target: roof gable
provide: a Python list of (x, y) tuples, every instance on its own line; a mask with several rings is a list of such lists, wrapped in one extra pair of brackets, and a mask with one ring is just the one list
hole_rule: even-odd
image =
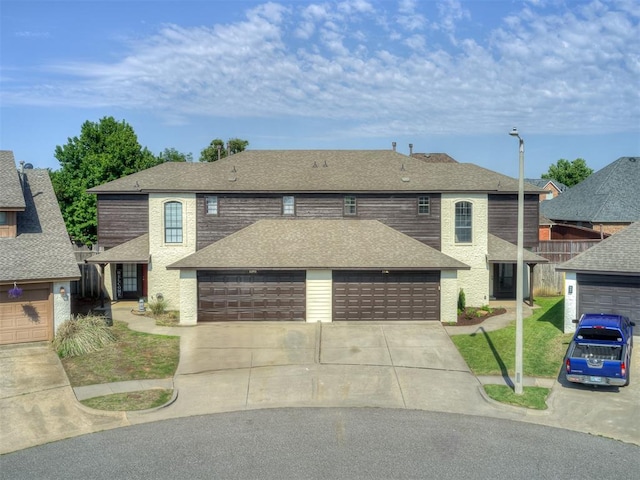
[(640, 274), (640, 222), (636, 222), (594, 246), (570, 260), (559, 265), (556, 269), (560, 271), (567, 271), (622, 274)]
[(14, 156), (12, 151), (0, 150), (0, 210), (12, 210), (23, 211), (26, 206), (22, 189), (20, 178), (17, 170), (15, 164)]
[[(90, 193), (126, 193), (173, 191), (206, 192), (393, 192), (518, 192), (518, 183), (516, 179), (474, 165), (454, 162), (437, 163), (427, 162), (392, 151), (386, 150), (248, 150), (212, 163), (186, 163), (168, 162), (91, 189)], [(529, 193), (543, 193), (541, 189), (531, 186), (526, 186)]]
[(25, 210), (17, 213), (17, 237), (0, 239), (0, 256), (2, 263), (0, 270), (0, 282), (7, 283), (24, 281), (79, 278), (79, 271), (75, 257), (48, 173), (47, 169), (27, 169), (23, 175)]
[(638, 192), (640, 181), (640, 158), (632, 157), (622, 157), (590, 176), (582, 182), (568, 189), (561, 195), (553, 199), (547, 200), (541, 203), (540, 210), (544, 216), (553, 220), (578, 221), (597, 223), (604, 223), (631, 222), (640, 221), (640, 196)]
[(432, 248), (375, 220), (279, 220), (261, 220), (198, 251), (169, 266), (168, 268), (223, 269), (377, 269), (451, 270), (468, 269), (467, 265)]

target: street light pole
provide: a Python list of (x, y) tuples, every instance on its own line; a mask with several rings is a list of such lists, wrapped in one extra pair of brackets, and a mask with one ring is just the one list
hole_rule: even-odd
[(515, 357), (515, 374), (514, 391), (516, 395), (523, 395), (523, 289), (523, 275), (524, 265), (523, 258), (524, 254), (523, 249), (524, 223), (524, 142), (515, 126), (509, 134), (519, 139), (519, 172), (518, 195), (517, 236), (517, 260), (516, 273), (517, 277), (516, 286), (516, 334)]

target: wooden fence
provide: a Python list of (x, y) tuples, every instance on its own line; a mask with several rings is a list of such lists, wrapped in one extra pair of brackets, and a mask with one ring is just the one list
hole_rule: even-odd
[(81, 298), (98, 298), (100, 294), (100, 290), (101, 282), (99, 269), (98, 265), (85, 263), (85, 259), (89, 258), (97, 254), (97, 249), (92, 250), (85, 246), (74, 246), (75, 254), (81, 276), (80, 280), (71, 282), (71, 294)]
[(558, 272), (555, 270), (556, 266), (569, 260), (602, 241), (597, 239), (595, 240), (558, 240), (540, 241), (538, 247), (532, 249), (533, 252), (549, 260), (549, 264), (537, 264), (534, 269), (534, 280), (533, 289), (534, 299), (536, 296), (555, 295), (562, 295), (564, 291), (564, 272)]

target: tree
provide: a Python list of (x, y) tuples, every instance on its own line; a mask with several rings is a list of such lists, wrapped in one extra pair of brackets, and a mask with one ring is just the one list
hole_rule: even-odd
[(165, 148), (164, 151), (159, 154), (158, 159), (162, 162), (193, 162), (193, 157), (191, 153), (184, 154), (184, 153), (178, 151), (174, 148)]
[(238, 153), (244, 151), (249, 144), (247, 140), (236, 138), (234, 138), (229, 140), (227, 145), (229, 149), (225, 148), (224, 142), (220, 139), (213, 139), (209, 146), (202, 150), (199, 161), (202, 162), (212, 162), (216, 161), (220, 158), (224, 158), (229, 155)]
[(50, 173), (52, 182), (68, 232), (74, 240), (89, 245), (95, 244), (97, 237), (97, 219), (96, 196), (85, 192), (90, 188), (159, 164), (161, 161), (146, 148), (142, 148), (132, 127), (124, 121), (118, 122), (112, 117), (104, 117), (98, 122), (86, 121), (81, 127), (80, 137), (69, 138), (65, 146), (56, 146), (54, 157), (60, 162), (61, 168)]
[(542, 175), (541, 178), (555, 180), (566, 185), (567, 187), (571, 187), (581, 182), (593, 173), (593, 169), (588, 167), (585, 160), (581, 158), (578, 158), (570, 162), (565, 159), (561, 159), (556, 162), (556, 164), (550, 166), (547, 173)]

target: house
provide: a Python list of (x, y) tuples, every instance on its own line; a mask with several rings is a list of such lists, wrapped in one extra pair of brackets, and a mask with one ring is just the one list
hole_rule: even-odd
[(552, 227), (551, 239), (557, 239), (553, 232), (557, 229), (564, 229), (563, 238), (583, 239), (592, 237), (593, 232), (597, 232), (603, 238), (608, 234), (614, 234), (634, 222), (640, 221), (640, 197), (637, 192), (640, 181), (640, 158), (632, 157), (622, 157), (591, 175), (580, 183), (572, 187), (556, 198), (542, 202), (540, 208), (541, 214), (555, 223)]
[(53, 340), (55, 328), (70, 317), (70, 282), (79, 278), (79, 271), (71, 243), (46, 169), (33, 169), (21, 162), (20, 172), (16, 167), (13, 152), (4, 150), (0, 154), (0, 344), (11, 344), (27, 342)]
[(636, 222), (570, 260), (558, 266), (556, 270), (565, 272), (565, 299), (564, 332), (575, 331), (574, 319), (578, 319), (583, 313), (611, 313), (625, 315), (637, 323), (640, 322), (640, 222)]
[[(493, 298), (515, 298), (518, 180), (471, 164), (452, 162), (429, 162), (390, 150), (248, 151), (211, 163), (165, 163), (88, 190), (98, 196), (98, 243), (104, 251), (88, 260), (104, 269), (105, 289), (113, 299), (163, 296), (173, 309), (180, 309), (180, 324), (229, 320), (298, 320), (310, 322), (349, 320), (457, 320), (457, 295), (463, 288), (468, 306), (483, 306)], [(525, 247), (536, 246), (540, 188), (529, 187), (525, 196)], [(546, 260), (526, 250), (525, 289), (535, 264)]]
[(536, 186), (540, 188), (546, 192), (540, 193), (540, 201), (549, 200), (555, 198), (566, 191), (568, 187), (562, 183), (552, 179), (524, 179), (525, 183)]

